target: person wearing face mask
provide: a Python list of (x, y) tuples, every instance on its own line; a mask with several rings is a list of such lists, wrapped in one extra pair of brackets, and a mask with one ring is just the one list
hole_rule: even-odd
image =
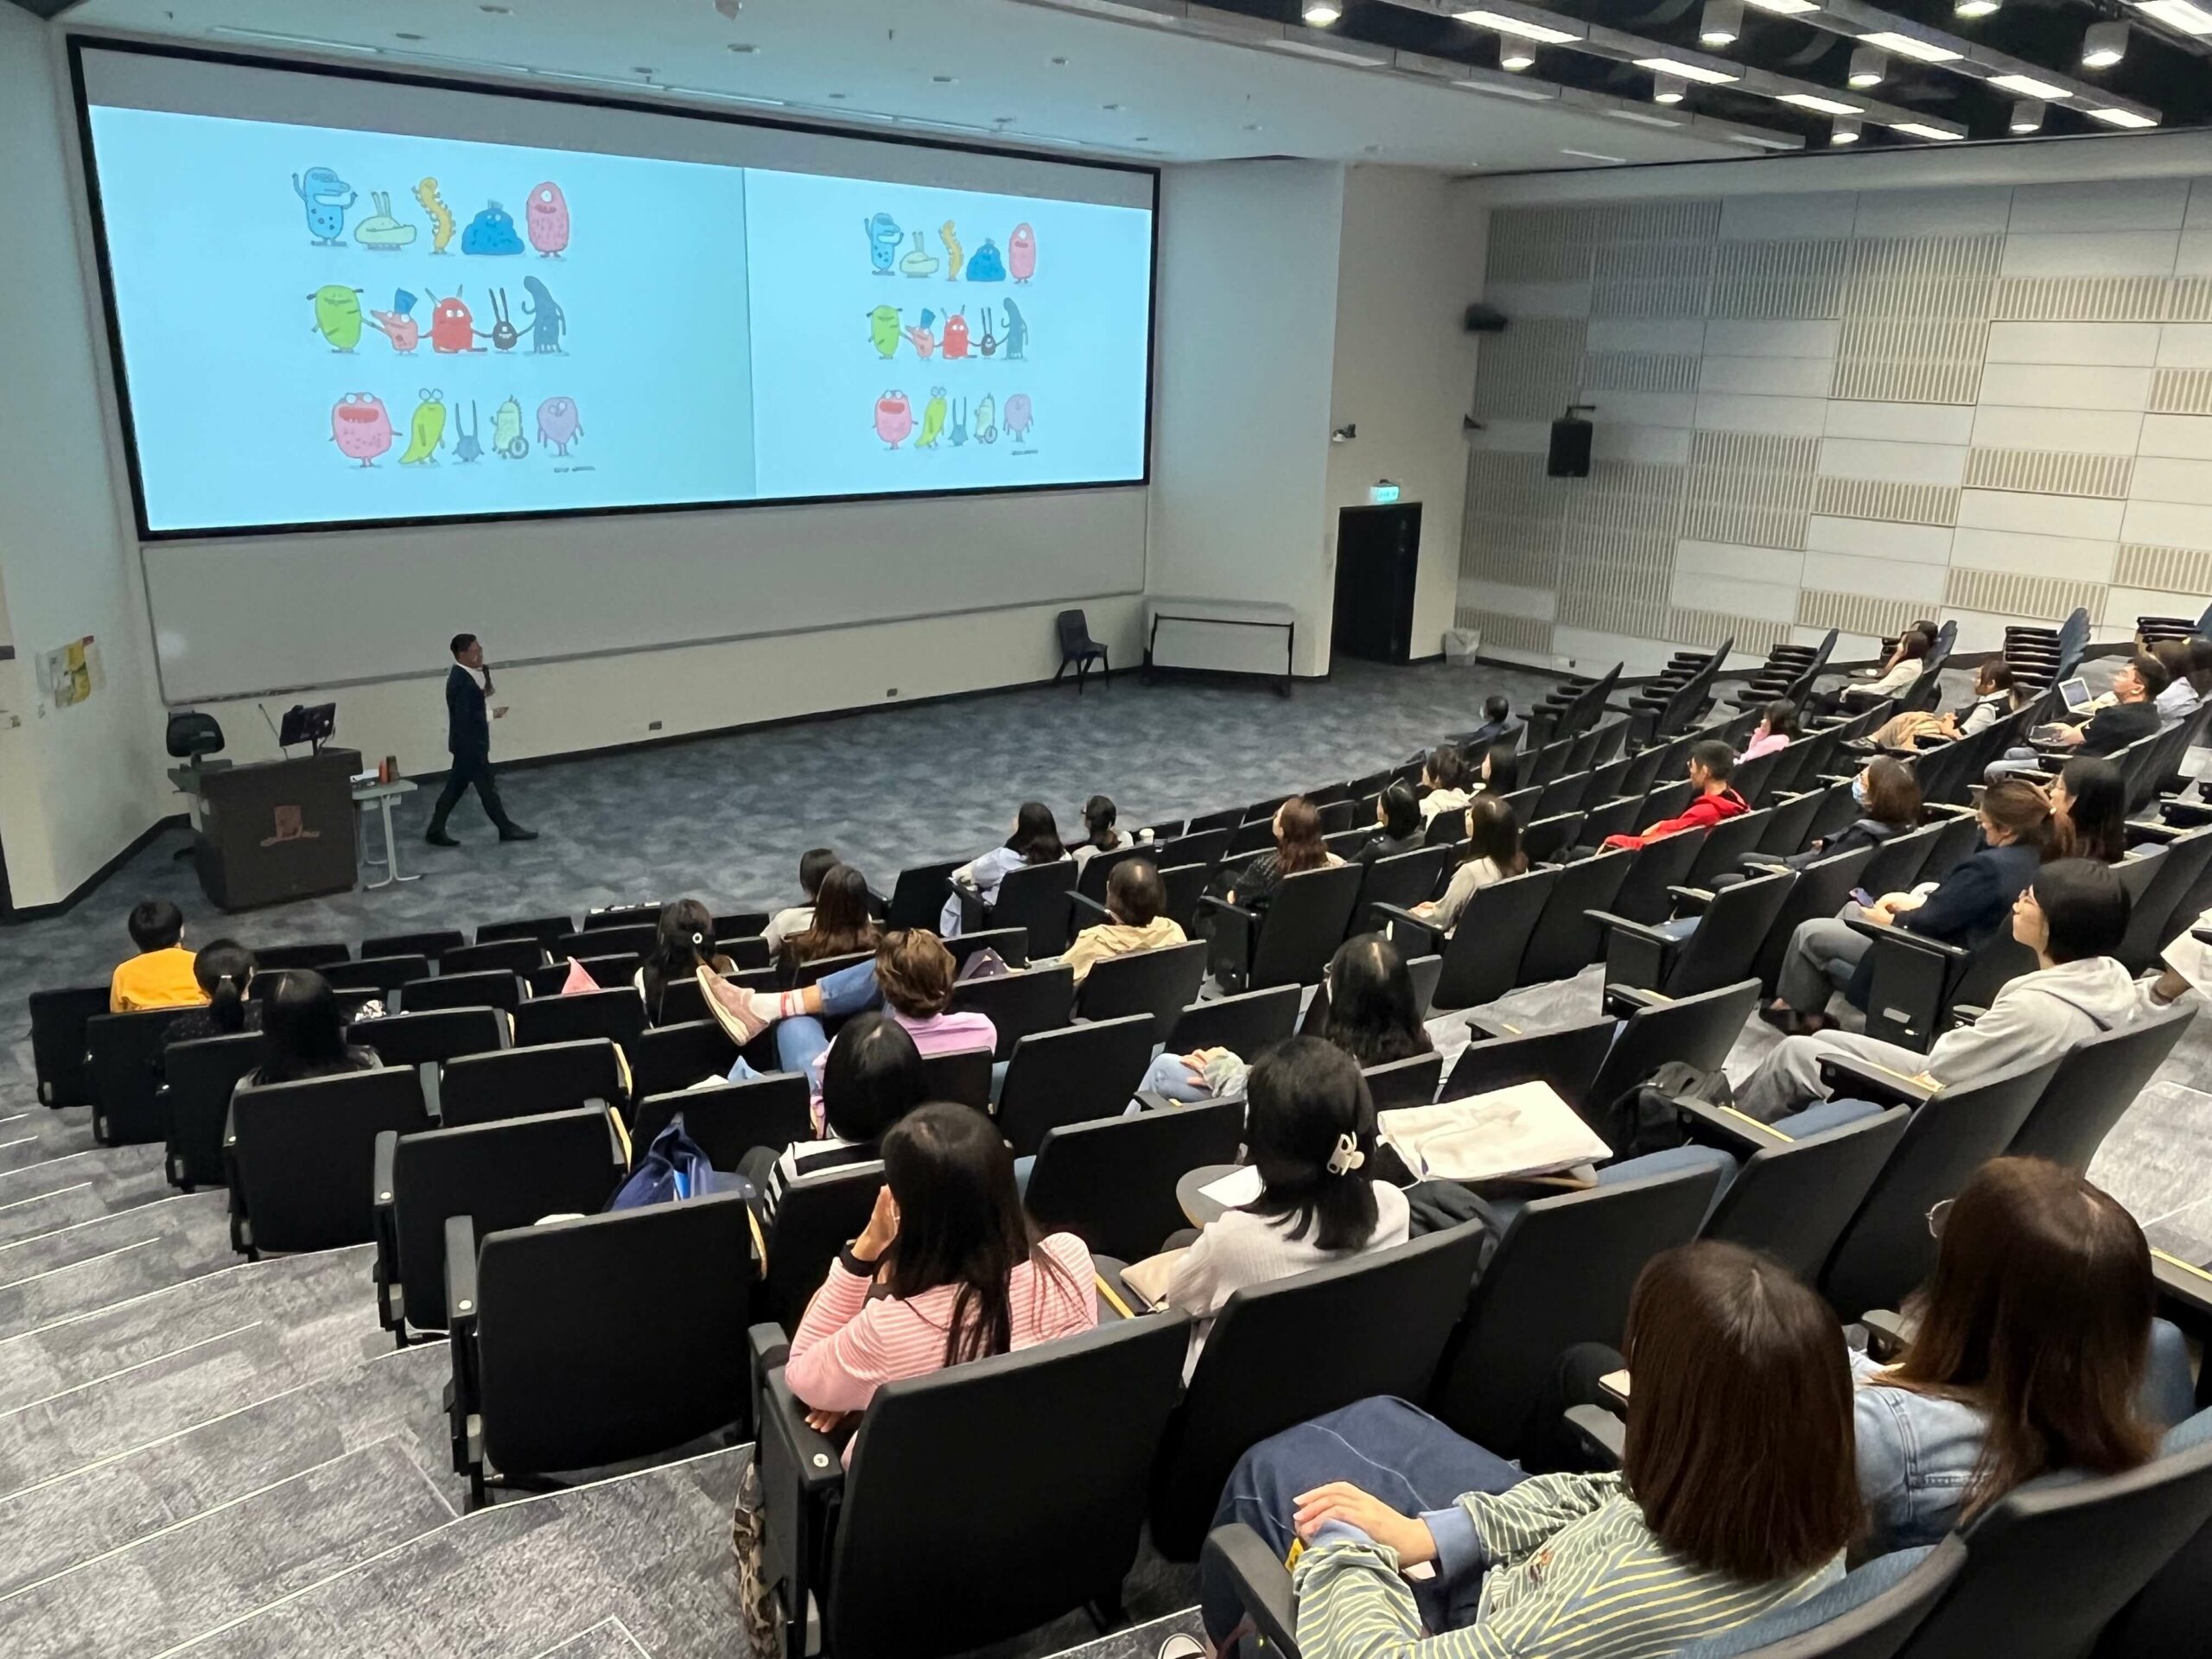
[(1802, 869), (1814, 861), (1879, 844), (1918, 825), (1923, 804), (1921, 791), (1911, 769), (1894, 758), (1881, 755), (1870, 761), (1853, 780), (1853, 793), (1859, 816), (1840, 830), (1816, 841), (1802, 851), (1773, 862), (1786, 868)]

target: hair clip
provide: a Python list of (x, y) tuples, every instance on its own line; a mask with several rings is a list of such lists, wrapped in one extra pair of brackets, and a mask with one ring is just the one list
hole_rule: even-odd
[(1354, 1136), (1347, 1133), (1339, 1135), (1326, 1164), (1327, 1172), (1332, 1175), (1342, 1175), (1362, 1167), (1365, 1161), (1365, 1154), (1359, 1150)]
[(705, 943), (705, 935), (701, 932), (695, 931), (690, 937), (690, 941), (696, 948), (702, 948)]

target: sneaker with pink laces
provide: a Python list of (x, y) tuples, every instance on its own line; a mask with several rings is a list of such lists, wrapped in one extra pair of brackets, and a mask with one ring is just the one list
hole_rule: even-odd
[[(708, 1012), (738, 1046), (743, 1047), (773, 1021), (774, 998), (764, 998), (721, 977), (709, 967), (702, 964), (695, 975), (702, 990)], [(765, 1001), (771, 1006), (765, 1009), (760, 1005)]]

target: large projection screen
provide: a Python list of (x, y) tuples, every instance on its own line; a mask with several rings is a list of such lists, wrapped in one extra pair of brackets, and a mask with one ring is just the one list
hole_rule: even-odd
[(93, 209), (141, 534), (150, 540), (570, 514), (1139, 484), (1147, 477), (1155, 175), (1152, 173), (354, 74), (86, 46), (77, 54)]

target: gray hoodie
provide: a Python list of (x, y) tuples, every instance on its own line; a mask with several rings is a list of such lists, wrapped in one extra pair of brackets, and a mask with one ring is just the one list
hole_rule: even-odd
[[(2005, 1072), (2055, 1059), (2084, 1040), (2113, 1029), (2164, 1015), (2167, 1010), (2148, 1000), (2148, 982), (2137, 982), (2117, 960), (2100, 956), (2037, 970), (2007, 982), (1977, 1023), (1946, 1033), (1929, 1049), (1924, 1071), (1954, 1090)], [(2186, 1006), (2174, 1011), (2186, 1018)]]

